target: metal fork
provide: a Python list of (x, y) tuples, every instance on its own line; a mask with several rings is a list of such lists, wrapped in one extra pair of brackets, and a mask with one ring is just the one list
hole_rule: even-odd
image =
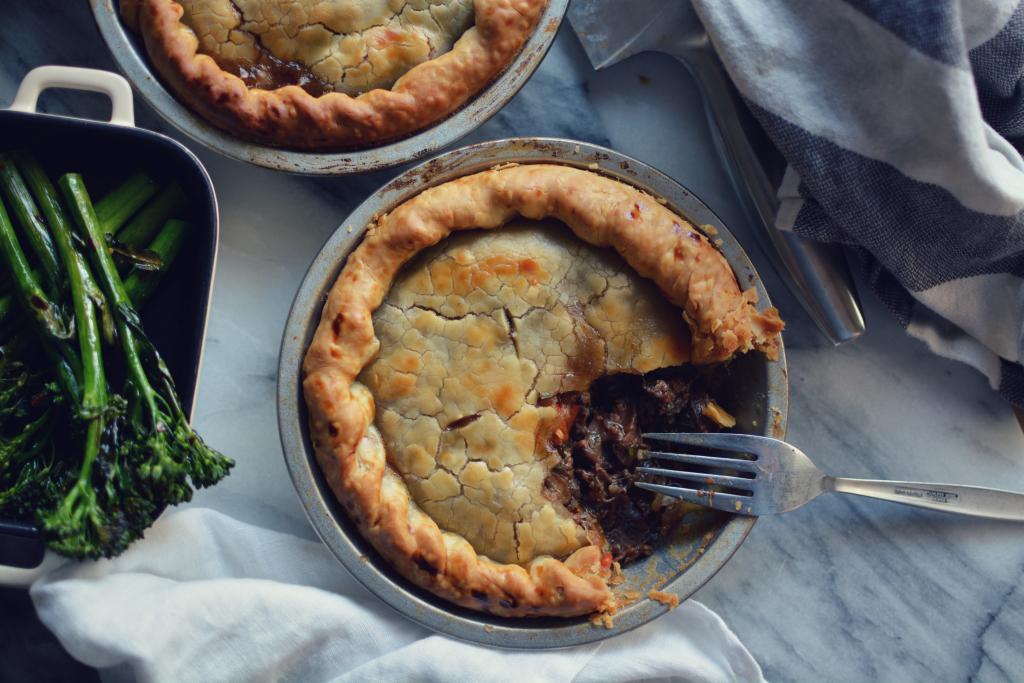
[[(642, 435), (646, 439), (678, 443), (755, 455), (754, 460), (736, 458), (648, 451), (646, 455), (651, 458), (674, 461), (717, 470), (733, 471), (740, 475), (691, 472), (652, 467), (638, 467), (637, 471), (664, 477), (698, 482), (703, 488), (693, 489), (637, 482), (638, 487), (723, 511), (757, 516), (792, 511), (826, 492), (850, 493), (955, 514), (1019, 521), (1024, 521), (1024, 494), (983, 487), (896, 481), (839, 478), (826, 475), (800, 450), (780, 440), (767, 437), (738, 434), (651, 433)], [(721, 486), (743, 491), (746, 495), (716, 492), (710, 486)]]

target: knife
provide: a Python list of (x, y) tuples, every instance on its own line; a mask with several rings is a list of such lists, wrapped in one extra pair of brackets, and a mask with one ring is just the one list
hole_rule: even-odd
[(596, 71), (644, 51), (661, 51), (679, 59), (696, 80), (716, 144), (741, 205), (771, 263), (826, 338), (837, 345), (857, 338), (866, 328), (850, 269), (840, 245), (814, 241), (774, 227), (780, 203), (775, 190), (785, 163), (742, 100), (729, 77), (689, 0), (573, 0), (568, 11), (569, 19)]

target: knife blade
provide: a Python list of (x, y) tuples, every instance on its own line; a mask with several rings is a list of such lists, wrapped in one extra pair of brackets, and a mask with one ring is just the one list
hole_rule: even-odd
[(594, 68), (598, 71), (644, 51), (663, 52), (679, 59), (698, 83), (715, 143), (743, 209), (771, 263), (826, 338), (837, 345), (857, 338), (866, 329), (855, 286), (846, 258), (839, 245), (817, 242), (774, 227), (779, 205), (776, 190), (785, 161), (753, 117), (733, 85), (690, 1), (684, 0), (573, 0), (567, 14)]

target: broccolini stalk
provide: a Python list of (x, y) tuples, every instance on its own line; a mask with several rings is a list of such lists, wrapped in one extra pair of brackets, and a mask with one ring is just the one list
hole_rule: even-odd
[(56, 189), (37, 160), (30, 152), (22, 150), (13, 154), (17, 167), (42, 210), (52, 230), (65, 266), (69, 269), (78, 272), (77, 276), (72, 273), (70, 277), (79, 277), (83, 295), (88, 296), (101, 314), (103, 337), (107, 343), (113, 345), (115, 341), (116, 329), (112, 312), (106, 298), (85, 265), (84, 260), (74, 245), (72, 222), (62, 206)]
[(157, 253), (161, 257), (163, 264), (161, 268), (155, 271), (147, 271), (136, 268), (132, 270), (124, 282), (125, 289), (132, 303), (137, 309), (141, 307), (155, 289), (171, 265), (187, 239), (193, 227), (190, 223), (173, 219), (168, 221), (160, 232), (147, 249)]
[(17, 239), (3, 203), (0, 200), (0, 256), (16, 287), (16, 297), (24, 310), (28, 313), (45, 350), (52, 362), (65, 395), (71, 402), (78, 403), (81, 397), (80, 386), (82, 375), (81, 361), (76, 351), (67, 341), (74, 331), (68, 329), (56, 306), (41, 289), (30, 269), (24, 253)]
[(181, 212), (187, 204), (187, 199), (179, 184), (175, 181), (171, 181), (133, 220), (116, 234), (117, 239), (124, 244), (135, 247), (144, 247), (152, 241), (168, 219)]
[[(32, 179), (33, 188), (46, 210), (53, 236), (66, 272), (75, 319), (82, 369), (81, 398), (70, 403), (72, 423), (80, 435), (81, 455), (69, 487), (53, 506), (38, 511), (36, 515), (41, 537), (49, 547), (62, 554), (74, 557), (112, 556), (125, 548), (152, 519), (145, 514), (139, 515), (139, 511), (152, 510), (152, 504), (141, 499), (127, 480), (122, 487), (112, 476), (119, 466), (117, 460), (120, 451), (130, 451), (120, 440), (120, 416), (123, 411), (123, 399), (108, 395), (101, 353), (101, 338), (97, 315), (97, 300), (104, 300), (81, 253), (77, 250), (69, 221), (58, 201), (54, 188), (30, 155), (24, 155), (20, 160)], [(137, 510), (126, 516), (121, 501), (128, 501)], [(103, 481), (105, 485), (97, 491), (96, 481)]]
[(103, 233), (117, 233), (128, 219), (150, 199), (160, 189), (160, 184), (142, 168), (139, 168), (95, 205), (95, 212)]
[(21, 224), (25, 236), (39, 260), (41, 281), (51, 298), (57, 301), (64, 292), (63, 275), (59, 267), (58, 256), (48, 232), (26, 186), (17, 172), (13, 160), (9, 154), (3, 152), (0, 156), (0, 185), (13, 213)]
[(32, 271), (18, 241), (3, 202), (0, 202), (0, 250), (3, 254), (7, 269), (13, 273), (17, 290), (16, 294), (22, 305), (38, 324), (48, 331), (50, 335), (64, 340), (71, 336), (57, 306), (51, 301), (49, 295), (44, 292)]
[(69, 270), (84, 369), (82, 400), (75, 417), (86, 424), (84, 446), (77, 478), (57, 508), (40, 512), (37, 518), (40, 523), (40, 534), (50, 547), (63, 554), (75, 557), (110, 555), (123, 549), (130, 540), (123, 540), (126, 529), (124, 523), (102, 506), (93, 485), (94, 467), (100, 452), (107, 423), (116, 420), (116, 409), (109, 407), (100, 351), (100, 337), (92, 300), (83, 292), (82, 275), (73, 264)]
[(12, 316), (17, 312), (17, 305), (12, 294), (7, 294), (7, 295), (0, 297), (0, 327)]
[[(86, 282), (91, 279), (81, 255), (76, 251), (66, 223), (62, 232), (60, 224), (53, 226), (60, 257), (66, 268), (75, 314), (80, 358), (82, 362), (81, 396), (72, 397), (72, 416), (85, 424), (85, 438), (77, 480), (57, 508), (38, 513), (41, 535), (48, 544), (62, 553), (79, 557), (88, 554), (90, 548), (117, 546), (116, 535), (110, 528), (118, 528), (99, 504), (96, 491), (92, 484), (94, 463), (100, 451), (102, 437), (110, 413), (100, 350), (100, 335), (93, 303)], [(32, 202), (24, 193), (17, 198), (20, 203)], [(17, 172), (12, 164), (7, 167), (17, 177)]]
[(184, 477), (188, 474), (197, 487), (212, 485), (228, 473), (233, 461), (207, 447), (191, 429), (175, 394), (172, 381), (164, 363), (142, 330), (141, 324), (128, 296), (96, 220), (84, 183), (76, 173), (62, 176), (59, 182), (72, 213), (73, 217), (89, 247), (89, 255), (104, 290), (116, 314), (118, 329), (127, 366), (126, 393), (132, 405), (132, 414), (140, 403), (147, 424), (135, 426), (142, 435), (151, 456), (138, 468), (151, 489), (171, 504), (189, 500), (192, 492)]
[[(15, 319), (23, 316), (22, 312), (13, 293), (8, 293), (0, 298), (0, 329), (8, 325), (12, 324)], [(31, 273), (38, 283), (39, 274), (38, 269), (33, 269)]]

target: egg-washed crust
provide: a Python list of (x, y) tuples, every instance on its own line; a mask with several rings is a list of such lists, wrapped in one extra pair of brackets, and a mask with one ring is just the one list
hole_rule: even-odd
[(714, 363), (755, 348), (775, 359), (782, 325), (774, 308), (758, 313), (754, 290), (741, 292), (728, 263), (703, 234), (646, 194), (614, 180), (582, 170), (540, 163), (492, 170), (451, 181), (421, 193), (378, 220), (348, 260), (331, 291), (303, 365), (303, 387), (310, 414), (310, 434), (318, 460), (334, 492), (363, 534), (397, 570), (416, 584), (461, 606), (505, 616), (571, 616), (616, 608), (607, 581), (611, 573), (601, 565), (602, 550), (592, 545), (581, 548), (563, 561), (541, 556), (525, 566), (497, 563), (478, 555), (463, 537), (443, 531), (411, 502), (404, 480), (387, 464), (384, 443), (373, 424), (375, 409), (370, 390), (353, 380), (376, 357), (379, 345), (374, 333), (372, 314), (380, 306), (399, 268), (420, 250), (438, 243), (454, 230), (497, 228), (519, 215), (531, 219), (556, 218), (566, 223), (581, 240), (598, 247), (613, 247), (638, 274), (654, 281), (668, 300), (680, 307), (693, 335), (691, 363)]
[(121, 12), (128, 26), (138, 27), (156, 69), (179, 97), (204, 117), (225, 130), (258, 143), (288, 148), (326, 150), (366, 146), (409, 134), (437, 122), (458, 109), (500, 73), (517, 54), (537, 24), (547, 0), (475, 0), (475, 25), (466, 30), (449, 52), (412, 68), (397, 80), (391, 90), (375, 89), (354, 98), (337, 91), (314, 97), (298, 86), (286, 86), (270, 91), (247, 87), (241, 78), (222, 70), (212, 57), (198, 53), (198, 42), (193, 32), (181, 22), (183, 7), (172, 0), (122, 0)]
[(383, 438), (389, 462), (403, 477), (414, 503), (443, 529), (464, 537), (476, 552), (498, 562), (525, 565), (539, 556), (565, 557), (585, 545), (604, 546), (603, 534), (592, 525), (580, 525), (565, 505), (565, 493), (549, 475), (563, 459), (554, 446), (569, 437), (565, 411), (549, 399), (561, 394), (587, 391), (595, 379), (608, 374), (640, 374), (689, 362), (690, 332), (676, 308), (664, 300), (651, 281), (640, 277), (611, 249), (597, 249), (579, 240), (563, 222), (515, 219), (499, 229), (456, 232), (434, 247), (423, 250), (401, 270), (373, 318), (380, 352), (355, 380), (370, 389), (375, 401), (375, 424)]
[(450, 51), (455, 42), (473, 24), (473, 0), (272, 0), (176, 0), (183, 8), (182, 22), (195, 32), (200, 53), (213, 57), (223, 69), (242, 77), (248, 87), (272, 90), (288, 85), (301, 85), (311, 96), (333, 91), (355, 96), (376, 88), (391, 88), (399, 77), (417, 65)]

